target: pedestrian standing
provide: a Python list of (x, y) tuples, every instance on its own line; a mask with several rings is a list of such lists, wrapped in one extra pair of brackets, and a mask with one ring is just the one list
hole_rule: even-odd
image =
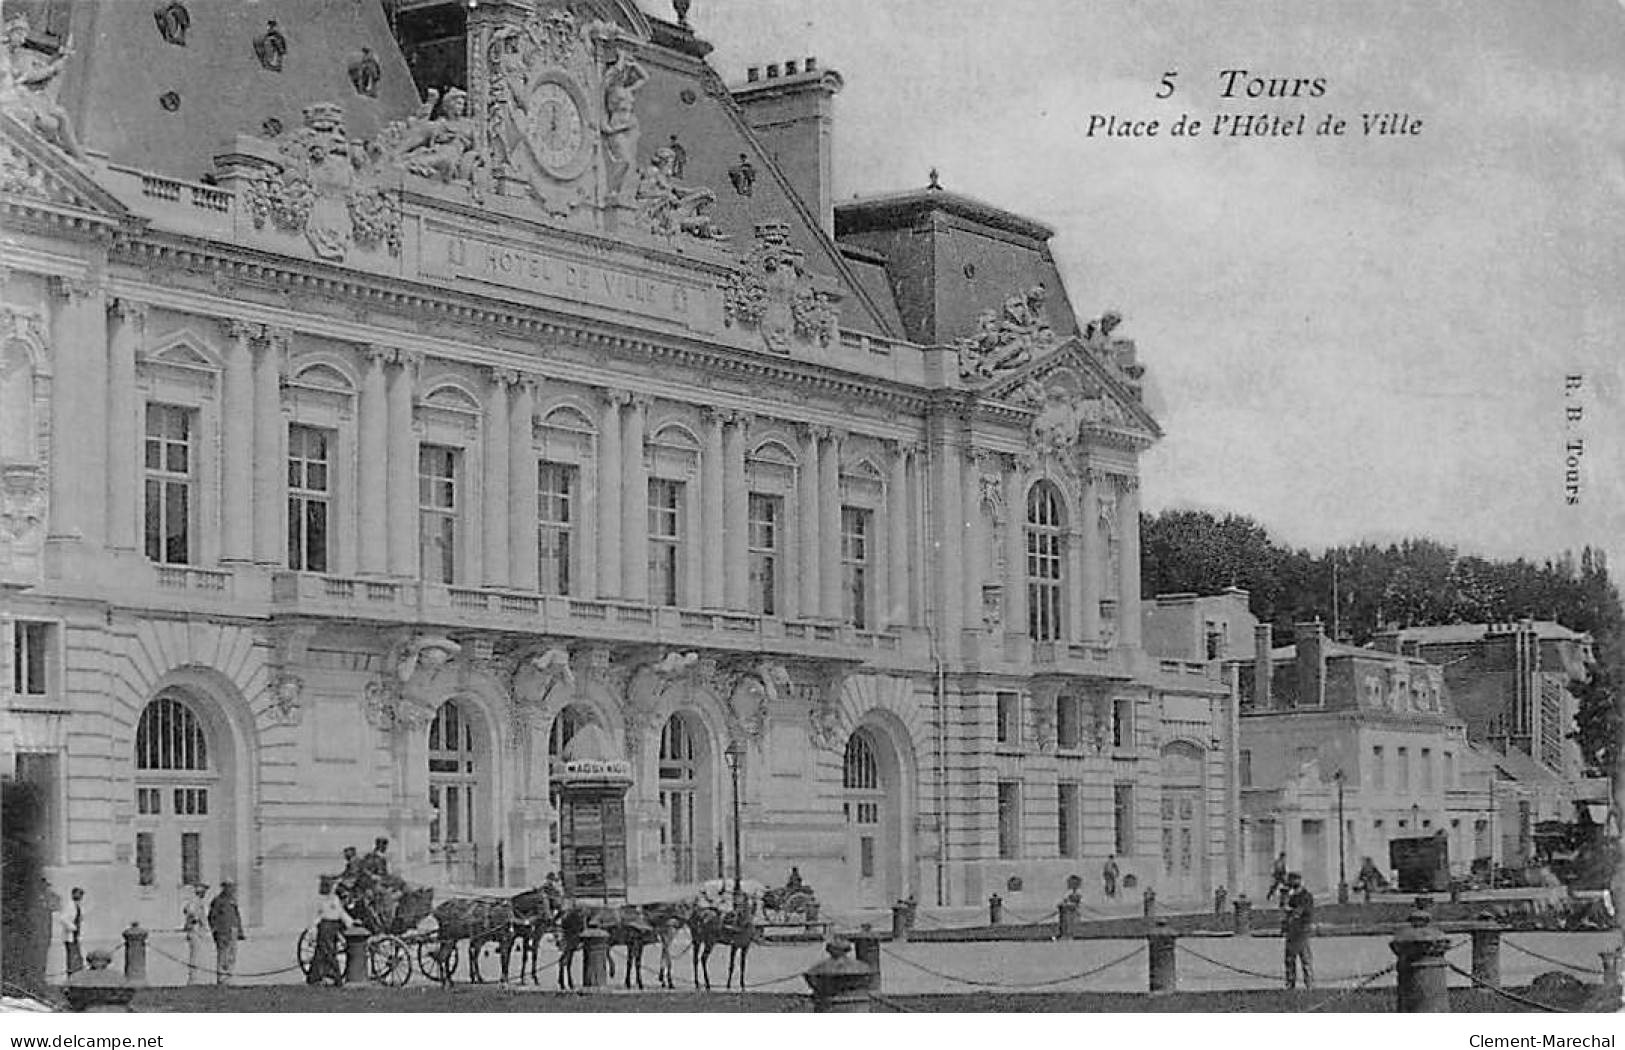
[(1312, 895), (1302, 884), (1301, 874), (1294, 872), (1287, 875), (1283, 898), (1282, 930), (1284, 943), (1284, 964), (1286, 988), (1290, 990), (1296, 988), (1298, 963), (1301, 963), (1304, 990), (1314, 990), (1314, 975), (1311, 944), (1314, 920)]
[(315, 950), (306, 983), (314, 985), (327, 981), (336, 986), (343, 984), (344, 975), (337, 958), (345, 930), (355, 924), (336, 893), (336, 880), (330, 876), (321, 876), (319, 883), (319, 895), (315, 913), (316, 937)]
[(1271, 882), (1265, 896), (1266, 902), (1274, 900), (1278, 891), (1281, 895), (1280, 901), (1284, 907), (1288, 875), (1286, 853), (1283, 851), (1278, 855), (1271, 868)]
[(83, 888), (75, 887), (71, 889), (71, 899), (68, 907), (61, 912), (60, 923), (63, 941), (66, 973), (70, 977), (84, 968), (82, 944), (85, 917), (83, 901), (85, 894)]
[(188, 948), (188, 984), (203, 984), (204, 974), (208, 967), (205, 961), (207, 947), (210, 941), (209, 920), (209, 910), (207, 900), (207, 886), (200, 883), (193, 887), (194, 895), (183, 904), (183, 928)]
[(219, 891), (211, 903), (208, 912), (209, 923), (216, 949), (216, 982), (220, 985), (230, 985), (232, 979), (239, 942), (246, 939), (237, 902), (234, 882), (226, 880), (221, 883)]
[(1103, 885), (1105, 896), (1110, 899), (1114, 899), (1117, 895), (1119, 869), (1114, 854), (1109, 856), (1102, 870)]

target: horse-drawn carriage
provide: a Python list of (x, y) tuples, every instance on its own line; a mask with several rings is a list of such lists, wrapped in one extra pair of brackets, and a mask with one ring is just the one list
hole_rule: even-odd
[[(354, 887), (340, 888), (339, 895), (348, 912), (369, 934), (366, 944), (369, 979), (396, 988), (407, 983), (412, 973), (413, 947), (417, 950), (419, 966), (427, 976), (439, 978), (424, 965), (425, 945), (433, 946), (438, 934), (420, 928), (432, 911), (434, 889), (423, 887), (405, 888), (397, 893), (375, 889), (366, 892)], [(296, 957), (302, 971), (308, 975), (316, 954), (317, 934), (315, 927), (308, 927), (300, 933), (296, 946)]]

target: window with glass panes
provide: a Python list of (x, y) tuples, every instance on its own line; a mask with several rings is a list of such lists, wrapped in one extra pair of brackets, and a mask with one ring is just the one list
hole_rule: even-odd
[(324, 572), (328, 571), (332, 432), (310, 426), (294, 425), (289, 430), (288, 477), (288, 567), (295, 571)]
[(765, 615), (776, 615), (778, 611), (778, 558), (782, 501), (776, 496), (752, 493), (749, 498), (749, 531), (750, 595), (752, 611)]
[(457, 701), (452, 700), (442, 704), (429, 728), (428, 747), (429, 800), (431, 809), (429, 836), (431, 847), (474, 842), (478, 777), (478, 758), (475, 751), (472, 726)]
[(20, 696), (45, 696), (49, 690), (48, 662), (52, 624), (19, 620), (14, 625), (12, 664), (13, 692)]
[(844, 619), (859, 629), (867, 627), (870, 543), (872, 512), (865, 508), (847, 506), (842, 508), (841, 521), (842, 525), (841, 540), (843, 571)]
[(1118, 783), (1113, 785), (1113, 840), (1115, 853), (1120, 856), (1131, 856), (1134, 852), (1134, 786), (1128, 783)]
[(448, 584), (456, 582), (457, 539), (457, 472), (459, 453), (455, 448), (425, 444), (420, 447), (419, 481), (421, 577), (426, 580)]
[(648, 523), (649, 545), (649, 596), (652, 604), (675, 607), (680, 601), (680, 565), (683, 483), (666, 479), (651, 479), (649, 483)]
[(1058, 785), (1057, 816), (1057, 829), (1058, 857), (1074, 857), (1078, 855), (1078, 844), (1080, 824), (1080, 801), (1081, 789), (1079, 783), (1062, 781)]
[(1053, 487), (1047, 483), (1038, 483), (1029, 493), (1027, 504), (1026, 541), (1029, 633), (1034, 641), (1053, 641), (1062, 638), (1063, 523), (1060, 500)]
[(192, 560), (190, 538), (193, 504), (194, 470), (192, 446), (193, 411), (177, 406), (149, 403), (146, 412), (145, 443), (145, 552), (148, 559), (161, 564), (190, 564)]
[(997, 783), (998, 854), (1001, 859), (1010, 859), (1020, 856), (1021, 834), (1021, 786), (1019, 781), (1001, 781)]
[(1058, 749), (1075, 750), (1081, 746), (1081, 702), (1079, 697), (1063, 694), (1056, 697), (1056, 740)]
[(566, 595), (571, 594), (574, 515), (577, 486), (577, 467), (570, 465), (542, 461), (538, 467), (538, 587), (542, 594)]

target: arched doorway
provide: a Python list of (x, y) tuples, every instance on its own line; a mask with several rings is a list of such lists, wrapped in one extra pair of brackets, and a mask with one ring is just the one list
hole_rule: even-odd
[(428, 729), (428, 788), (431, 813), (429, 829), (430, 855), (451, 885), (474, 885), (492, 881), (496, 860), (488, 829), (492, 822), (491, 759), (488, 735), (477, 710), (467, 701), (452, 699), (442, 703)]
[(713, 841), (713, 751), (709, 734), (701, 721), (691, 713), (678, 712), (669, 717), (662, 729), (658, 766), (660, 819), (659, 840), (661, 860), (666, 876), (680, 886), (720, 874), (708, 860), (708, 844)]
[(179, 690), (164, 690), (144, 706), (137, 725), (134, 746), (134, 877), (138, 898), (151, 904), (149, 913), (175, 916), (194, 885), (211, 885), (234, 872), (229, 853), (230, 778), (222, 775), (230, 747), (207, 717), (205, 706)]
[(1162, 799), (1161, 806), (1161, 876), (1156, 888), (1164, 899), (1206, 897), (1207, 823), (1203, 795), (1203, 751), (1192, 743), (1177, 741), (1164, 746), (1161, 756)]
[(848, 830), (847, 861), (849, 884), (856, 888), (856, 905), (864, 907), (882, 907), (902, 898), (904, 869), (900, 763), (895, 749), (885, 734), (864, 725), (850, 735), (843, 755), (843, 811)]

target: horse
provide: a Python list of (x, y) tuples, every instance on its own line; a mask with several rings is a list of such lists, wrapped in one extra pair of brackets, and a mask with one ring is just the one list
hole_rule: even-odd
[(644, 920), (652, 930), (653, 939), (660, 945), (660, 957), (657, 969), (657, 983), (661, 988), (675, 989), (672, 947), (678, 933), (688, 926), (696, 905), (691, 899), (672, 902), (646, 903), (640, 906)]
[(740, 894), (735, 908), (727, 909), (703, 902), (696, 907), (689, 921), (693, 946), (694, 986), (700, 987), (703, 979), (703, 988), (711, 989), (708, 964), (711, 953), (717, 944), (726, 944), (729, 949), (729, 965), (725, 988), (731, 988), (736, 964), (739, 972), (740, 990), (744, 990), (748, 951), (755, 938), (755, 903), (752, 897)]
[(451, 958), (459, 941), (468, 940), (470, 981), (483, 984), (478, 962), (479, 951), (487, 943), (495, 944), (500, 954), (503, 984), (508, 981), (510, 957), (515, 938), (515, 913), (511, 901), (504, 899), (453, 898), (437, 906), (433, 912), (438, 929), (433, 955), (440, 969), (442, 985), (449, 986), (451, 982)]
[(510, 903), (513, 909), (515, 934), (521, 948), (520, 982), (524, 980), (528, 970), (533, 983), (539, 984), (539, 952), (541, 940), (549, 933), (557, 933), (559, 916), (562, 910), (562, 900), (554, 889), (543, 887), (525, 891), (511, 898)]
[[(590, 927), (600, 929), (609, 935), (609, 947), (624, 946), (627, 950), (624, 986), (630, 989), (635, 974), (638, 989), (643, 989), (642, 954), (645, 947), (655, 936), (655, 927), (646, 920), (640, 906), (605, 906), (573, 905), (565, 909), (555, 918), (560, 950), (557, 976), (558, 986), (561, 990), (574, 987), (572, 967), (576, 952), (580, 948), (583, 933)], [(608, 960), (610, 978), (614, 977), (613, 955)]]

